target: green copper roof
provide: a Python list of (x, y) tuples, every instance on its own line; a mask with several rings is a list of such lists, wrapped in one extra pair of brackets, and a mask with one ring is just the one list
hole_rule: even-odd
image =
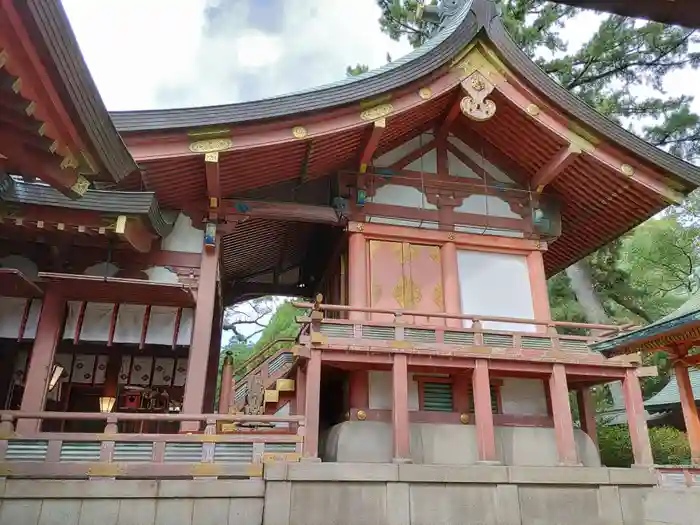
[[(650, 409), (657, 409), (680, 403), (680, 395), (675, 374), (663, 389), (644, 403), (645, 408)], [(695, 401), (700, 400), (700, 371), (692, 368), (688, 370)]]
[[(617, 350), (623, 347), (628, 347), (636, 342), (642, 343), (642, 342), (662, 336), (685, 326), (690, 326), (700, 322), (700, 289), (678, 309), (653, 323), (638, 329), (601, 342), (590, 345), (591, 349), (598, 351), (604, 354), (615, 354)], [(630, 351), (638, 351), (634, 348), (630, 348)]]

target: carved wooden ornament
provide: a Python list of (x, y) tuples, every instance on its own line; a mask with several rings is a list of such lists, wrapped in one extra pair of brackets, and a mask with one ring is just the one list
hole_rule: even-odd
[(460, 101), (460, 107), (463, 114), (469, 118), (476, 121), (484, 121), (489, 119), (496, 113), (496, 105), (492, 100), (485, 98), (494, 90), (494, 85), (490, 82), (479, 72), (476, 71), (460, 83), (467, 95)]

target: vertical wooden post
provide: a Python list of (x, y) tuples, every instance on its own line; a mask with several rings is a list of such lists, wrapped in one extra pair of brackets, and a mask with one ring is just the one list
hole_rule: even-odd
[(642, 466), (649, 466), (653, 465), (653, 458), (650, 443), (642, 394), (639, 379), (636, 374), (635, 369), (630, 368), (626, 370), (626, 374), (622, 384), (628, 421), (630, 436), (634, 455), (635, 465)]
[(310, 358), (307, 363), (306, 378), (305, 406), (304, 410), (305, 420), (305, 432), (303, 452), (304, 457), (309, 458), (318, 458), (320, 394), (322, 356), (321, 351), (312, 349), (310, 353)]
[[(44, 297), (38, 325), (27, 372), (21, 410), (27, 412), (39, 412), (44, 410), (48, 385), (51, 374), (56, 348), (63, 329), (66, 302), (55, 289), (49, 288)], [(31, 433), (39, 430), (41, 422), (37, 420), (22, 419), (17, 422), (17, 433)]]
[[(348, 250), (349, 254), (348, 261), (348, 279), (349, 305), (362, 308), (367, 307), (367, 291), (368, 287), (367, 276), (367, 242), (364, 235), (360, 233), (354, 232), (349, 235)], [(367, 318), (364, 312), (350, 312), (349, 318), (353, 320), (361, 320)]]
[(299, 364), (296, 371), (295, 398), (295, 402), (294, 406), (295, 410), (294, 414), (299, 415), (305, 415), (306, 393), (306, 369)]
[(594, 444), (598, 447), (597, 430), (595, 407), (595, 403), (591, 387), (581, 387), (576, 390), (581, 429), (590, 437)]
[[(444, 308), (446, 313), (458, 315), (461, 314), (461, 300), (458, 271), (457, 250), (454, 242), (446, 242), (441, 248), (442, 285), (443, 289)], [(446, 319), (446, 326), (453, 327), (462, 327), (462, 322), (458, 319)]]
[(453, 375), (453, 407), (454, 411), (464, 415), (470, 411), (469, 399), (470, 385), (470, 379), (468, 375), (464, 374)]
[[(217, 234), (214, 249), (204, 248), (201, 256), (200, 271), (192, 335), (189, 352), (188, 365), (182, 410), (183, 414), (201, 414), (203, 408), (211, 342), (211, 338), (217, 286), (220, 238)], [(199, 429), (199, 422), (182, 422), (180, 431), (195, 431)]]
[(369, 372), (366, 370), (352, 370), (349, 375), (349, 400), (350, 408), (361, 409), (365, 409), (369, 408)]
[(474, 400), (475, 422), (477, 434), (478, 453), (479, 461), (484, 462), (497, 462), (498, 458), (496, 453), (495, 434), (493, 420), (490, 381), (490, 376), (488, 366), (488, 361), (484, 359), (476, 359), (472, 380), (472, 389)]
[[(543, 260), (542, 252), (538, 251), (532, 251), (527, 257), (528, 272), (532, 297), (534, 318), (540, 321), (547, 321), (551, 319), (551, 314), (548, 294), (548, 290)], [(543, 333), (547, 331), (547, 327), (539, 324), (536, 328), (538, 332)]]
[(231, 352), (227, 352), (223, 364), (221, 374), (220, 388), (218, 408), (218, 412), (221, 414), (228, 414), (231, 403), (233, 384), (233, 360)]
[(393, 394), (392, 413), (393, 425), (394, 461), (399, 462), (403, 462), (410, 461), (411, 457), (410, 448), (410, 431), (408, 401), (408, 377), (407, 356), (404, 354), (394, 354), (392, 372), (392, 388)]
[(686, 428), (687, 437), (690, 445), (692, 465), (700, 465), (700, 419), (694, 397), (687, 367), (678, 361), (674, 366), (675, 375), (679, 391), (682, 410)]
[(203, 403), (203, 411), (207, 413), (215, 412), (216, 394), (217, 385), (219, 374), (219, 366), (221, 354), (222, 327), (223, 325), (223, 307), (218, 303), (218, 296), (215, 300), (215, 310), (213, 319), (209, 352), (209, 359), (207, 365), (207, 370), (205, 392)]
[(549, 387), (559, 461), (563, 465), (575, 465), (579, 464), (577, 451), (573, 427), (573, 422), (569, 400), (569, 394), (565, 366), (562, 364), (554, 364), (552, 370), (549, 380)]

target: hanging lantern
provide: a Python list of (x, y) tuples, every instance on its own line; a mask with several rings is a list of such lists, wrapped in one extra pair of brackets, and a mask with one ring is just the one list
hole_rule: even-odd
[(108, 396), (100, 396), (99, 399), (99, 407), (101, 413), (107, 413), (111, 412), (116, 402), (116, 398)]
[(216, 230), (217, 228), (215, 223), (207, 223), (205, 229), (204, 238), (204, 242), (205, 248), (210, 249), (215, 248), (216, 242)]
[(358, 206), (364, 206), (365, 204), (367, 195), (366, 190), (362, 189), (358, 189), (357, 191), (356, 198), (356, 202)]
[(49, 391), (53, 391), (65, 369), (64, 367), (57, 363), (54, 363), (52, 369), (51, 376), (49, 382)]

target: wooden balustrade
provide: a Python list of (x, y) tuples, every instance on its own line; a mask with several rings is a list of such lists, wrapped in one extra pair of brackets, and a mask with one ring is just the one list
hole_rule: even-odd
[[(298, 461), (302, 452), (305, 420), (303, 416), (230, 415), (222, 414), (159, 414), (39, 412), (0, 411), (0, 476), (47, 478), (76, 478), (99, 477), (140, 478), (247, 477), (261, 477), (263, 463), (269, 461)], [(38, 432), (30, 434), (18, 434), (14, 432), (14, 424), (18, 419), (54, 420), (105, 421), (104, 433), (70, 433)], [(117, 433), (118, 423), (127, 421), (196, 421), (204, 424), (204, 431), (173, 434)], [(220, 423), (235, 424), (238, 428), (227, 434), (216, 433)]]
[(660, 486), (671, 488), (696, 487), (700, 487), (700, 467), (684, 466), (657, 466), (656, 470)]

